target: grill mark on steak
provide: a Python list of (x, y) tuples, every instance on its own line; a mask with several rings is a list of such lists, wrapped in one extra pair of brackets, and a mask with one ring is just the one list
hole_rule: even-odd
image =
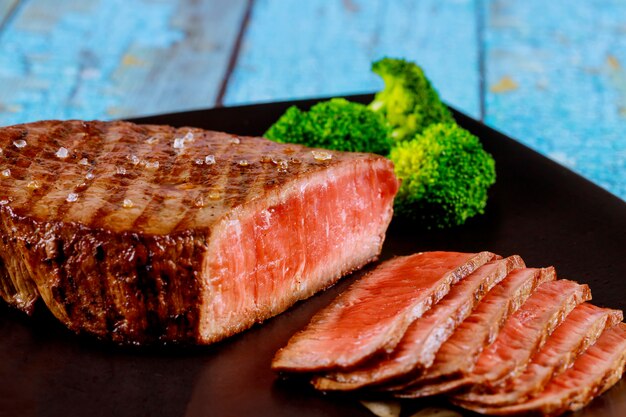
[(185, 135), (191, 134), (194, 138), (192, 143), (185, 145), (176, 158), (177, 164), (173, 167), (172, 177), (179, 179), (176, 184), (172, 184), (173, 198), (164, 200), (161, 206), (162, 211), (167, 212), (174, 209), (177, 213), (169, 223), (169, 230), (175, 232), (184, 230), (185, 226), (185, 222), (194, 217), (192, 213), (197, 212), (198, 208), (193, 205), (192, 194), (192, 190), (198, 185), (192, 181), (193, 179), (193, 158), (188, 154), (194, 146), (196, 141), (200, 140), (198, 131), (194, 129), (178, 129), (174, 135), (173, 141), (185, 138)]
[[(142, 211), (139, 215), (133, 222), (131, 227), (134, 229), (144, 229), (148, 226), (148, 222), (152, 217), (154, 213), (158, 213), (163, 206), (166, 196), (162, 193), (158, 193), (150, 192), (150, 199), (145, 205)], [(176, 158), (151, 158), (150, 163), (159, 162), (159, 167), (153, 175), (154, 183), (159, 184), (163, 184), (165, 179), (172, 171), (176, 162)], [(163, 137), (166, 135), (156, 135), (155, 132), (150, 131), (150, 138), (156, 138), (156, 140), (169, 142), (170, 140), (169, 133), (174, 129), (172, 128), (167, 129), (168, 137)], [(152, 154), (154, 148), (151, 144), (145, 144)]]
[[(41, 172), (36, 167), (32, 171), (33, 163), (41, 154), (55, 154), (44, 148), (40, 148), (27, 143), (30, 139), (30, 129), (26, 126), (20, 135), (21, 140), (25, 140), (27, 144), (23, 149), (24, 152), (19, 152), (18, 159), (25, 162), (18, 165), (23, 169), (20, 176), (26, 182), (22, 185), (28, 187), (30, 181), (37, 181), (40, 188), (32, 189), (27, 203), (34, 207), (42, 200), (46, 198), (54, 182), (58, 177), (60, 169), (54, 166)], [(54, 144), (58, 144), (59, 130), (65, 131), (68, 130), (59, 124), (54, 127), (50, 133), (50, 137)], [(55, 207), (45, 204), (45, 210), (54, 210)]]
[[(206, 194), (206, 191), (200, 185), (198, 191), (194, 191), (194, 194), (190, 195), (183, 203), (187, 209), (184, 215), (174, 228), (174, 230), (184, 229), (184, 225), (188, 223), (200, 214), (204, 206), (211, 202)], [(214, 165), (205, 165), (206, 156), (202, 156), (194, 159), (200, 159), (201, 164), (197, 164), (195, 160), (190, 160), (189, 181), (192, 184), (197, 184), (201, 185), (206, 183), (205, 179), (216, 177), (218, 173)], [(206, 137), (206, 132), (196, 132), (195, 135), (200, 136), (201, 143)], [(206, 155), (214, 154), (215, 150), (207, 149)], [(221, 144), (216, 147), (223, 149), (225, 145)], [(216, 153), (221, 154), (222, 150)], [(188, 209), (193, 207), (198, 209)], [(221, 174), (227, 174), (223, 172)]]
[[(220, 168), (219, 175), (224, 182), (213, 186), (213, 190), (203, 196), (205, 204), (213, 208), (223, 206), (222, 198), (211, 197), (212, 193), (217, 193), (216, 195), (222, 196), (225, 190), (235, 186), (242, 186), (241, 189), (248, 189), (252, 184), (239, 177), (245, 177), (242, 175), (238, 175), (236, 164), (232, 162), (220, 164)], [(173, 230), (180, 230), (186, 221), (194, 218), (198, 218), (198, 214), (203, 208), (194, 206), (194, 201), (191, 199), (183, 202), (184, 215), (181, 215), (182, 220), (173, 225)], [(240, 203), (234, 204), (235, 206), (246, 200), (246, 196), (242, 196)], [(229, 200), (229, 205), (232, 203)]]
[[(56, 191), (53, 186), (55, 181), (67, 175), (66, 170), (61, 171), (62, 164), (53, 164), (52, 168), (52, 172), (48, 171), (46, 179), (38, 178), (42, 188), (37, 189), (40, 198), (34, 202), (31, 198), (31, 204), (36, 204), (40, 202), (42, 206), (49, 210), (52, 215), (62, 219), (65, 211), (66, 199), (59, 199), (52, 196)], [(47, 153), (50, 159), (56, 156), (56, 152), (60, 147), (60, 143), (64, 143), (64, 139), (70, 136), (72, 130), (70, 126), (59, 124), (57, 129), (52, 133), (51, 138), (52, 145), (49, 149), (41, 148), (38, 156), (43, 153)], [(66, 158), (71, 159), (71, 154)], [(71, 153), (71, 148), (67, 150)], [(70, 166), (66, 169), (72, 169)]]
[[(228, 162), (229, 170), (229, 174), (227, 177), (227, 182), (224, 189), (229, 190), (250, 190), (250, 186), (255, 180), (255, 175), (249, 172), (253, 170), (256, 171), (257, 167), (249, 165), (245, 166), (240, 165), (240, 162), (247, 161), (248, 164), (259, 164), (259, 161), (251, 161), (249, 157), (244, 153), (241, 158), (237, 160), (232, 160)], [(247, 193), (237, 193), (230, 198), (233, 205), (239, 205), (248, 198)], [(232, 143), (231, 146), (236, 147), (241, 146), (242, 139), (237, 137), (232, 138), (241, 141), (238, 143)]]
[[(88, 187), (82, 192), (80, 198), (83, 200), (78, 204), (74, 205), (71, 210), (66, 213), (65, 221), (68, 221), (77, 217), (81, 219), (81, 223), (93, 225), (93, 227), (102, 228), (102, 220), (109, 214), (108, 200), (112, 195), (111, 190), (117, 186), (111, 182), (110, 171), (115, 169), (115, 161), (111, 159), (116, 153), (121, 151), (118, 141), (105, 140), (116, 133), (110, 127), (110, 125), (98, 122), (86, 122), (85, 128), (89, 133), (86, 138), (95, 148), (94, 154), (83, 152), (84, 157), (89, 161), (85, 171), (80, 173), (86, 178), (87, 173), (91, 173), (95, 177), (88, 182)], [(83, 205), (87, 203), (92, 204), (95, 208), (93, 211), (83, 210)], [(93, 130), (97, 130), (96, 135), (92, 136)], [(94, 126), (102, 125), (101, 129)]]
[[(207, 174), (201, 175), (193, 175), (196, 169), (193, 165), (195, 159), (192, 155), (200, 155), (203, 159), (209, 152), (203, 151), (198, 154), (198, 147), (196, 142), (201, 142), (207, 135), (196, 129), (182, 128), (173, 132), (173, 136), (168, 139), (172, 145), (177, 138), (182, 139), (188, 134), (192, 134), (195, 139), (182, 150), (176, 153), (175, 163), (171, 169), (170, 178), (176, 178), (175, 182), (170, 183), (169, 194), (162, 200), (159, 208), (160, 212), (178, 211), (177, 219), (168, 225), (169, 230), (176, 232), (185, 230), (185, 224), (197, 218), (198, 213), (207, 206), (199, 207), (193, 203), (196, 195), (192, 195), (194, 188), (203, 188), (204, 178), (216, 178), (220, 180), (227, 180), (232, 175), (230, 167), (225, 154), (220, 154), (220, 149), (225, 149), (222, 142), (216, 146), (213, 142), (211, 148), (217, 150), (216, 163), (211, 168), (212, 177)], [(224, 208), (224, 191), (220, 189), (218, 198), (209, 199), (208, 196), (202, 200), (208, 200), (210, 208), (214, 211)], [(216, 170), (219, 165), (220, 171)], [(224, 189), (229, 186), (225, 184)]]
[[(125, 149), (124, 153), (115, 165), (126, 170), (126, 174), (121, 177), (122, 184), (129, 184), (123, 187), (115, 200), (109, 202), (118, 210), (113, 210), (103, 215), (102, 224), (109, 224), (118, 222), (128, 224), (135, 224), (138, 217), (142, 215), (149, 204), (149, 196), (154, 193), (154, 184), (159, 184), (155, 180), (155, 176), (158, 175), (158, 170), (149, 169), (144, 166), (146, 162), (153, 160), (153, 153), (150, 147), (145, 146), (145, 144), (137, 141), (130, 141), (130, 143), (123, 144)], [(150, 132), (147, 128), (143, 127), (137, 132), (143, 137), (149, 136)], [(125, 202), (130, 200), (130, 207), (126, 207)]]
[[(17, 179), (24, 180), (30, 173), (28, 169), (31, 166), (32, 162), (33, 151), (38, 152), (37, 148), (33, 146), (32, 141), (29, 145), (28, 140), (27, 142), (29, 129), (23, 126), (18, 126), (10, 130), (9, 137), (3, 149), (3, 155), (6, 159), (11, 165), (11, 176)], [(26, 141), (26, 146), (23, 148), (18, 148), (14, 145), (22, 140)]]
[[(88, 198), (95, 181), (99, 178), (97, 177), (91, 180), (87, 179), (87, 174), (94, 171), (100, 161), (101, 155), (107, 154), (108, 150), (102, 142), (102, 137), (108, 136), (108, 124), (93, 122), (83, 122), (80, 126), (83, 139), (81, 147), (76, 150), (80, 153), (78, 158), (78, 162), (84, 159), (88, 160), (84, 168), (79, 170), (86, 185), (86, 187), (81, 192), (83, 201)], [(73, 205), (65, 214), (65, 222), (69, 218), (74, 218), (73, 213), (82, 209), (77, 205)], [(83, 220), (90, 223), (98, 213), (94, 211), (92, 216)]]
[[(83, 196), (91, 185), (83, 173), (83, 167), (77, 163), (81, 160), (76, 158), (76, 149), (84, 149), (89, 154), (100, 152), (98, 144), (89, 140), (86, 131), (86, 123), (75, 125), (59, 125), (64, 131), (56, 136), (53, 147), (49, 149), (48, 160), (56, 160), (56, 164), (50, 164), (56, 172), (44, 181), (50, 184), (72, 182), (62, 189), (49, 192), (39, 203), (43, 211), (50, 207), (50, 211), (46, 216), (57, 218), (65, 222), (67, 213), (75, 209), (76, 203), (66, 201), (70, 193), (79, 191)], [(68, 157), (63, 160), (57, 158), (56, 153), (62, 146), (68, 150)]]
[[(147, 226), (148, 222), (152, 215), (152, 213), (159, 212), (162, 207), (165, 200), (165, 195), (161, 193), (155, 194), (156, 193), (151, 193), (150, 199), (143, 209), (139, 216), (133, 221), (132, 227), (139, 228), (144, 228)], [(157, 182), (160, 179), (158, 175), (154, 177)]]
[[(101, 145), (97, 137), (93, 138), (89, 135), (92, 129), (88, 129), (88, 126), (94, 125), (94, 123), (82, 123), (78, 132), (74, 132), (66, 131), (65, 135), (73, 134), (82, 138), (80, 141), (74, 140), (72, 147), (68, 150), (74, 166), (71, 168), (77, 171), (76, 175), (83, 174), (82, 179), (77, 181), (75, 189), (71, 192), (79, 192), (85, 198), (88, 194), (93, 181), (87, 179), (85, 175), (92, 170), (91, 164), (97, 164), (100, 155), (105, 152), (105, 147)], [(61, 201), (61, 205), (57, 210), (57, 216), (65, 222), (69, 211), (77, 209), (75, 202)], [(88, 169), (78, 163), (82, 160), (84, 153), (93, 159), (88, 161)], [(76, 158), (76, 149), (81, 149), (81, 156)], [(58, 143), (59, 147), (63, 145), (67, 146), (69, 144), (62, 143)], [(60, 163), (59, 168), (64, 167)]]
[(603, 332), (599, 339), (587, 351), (577, 358), (572, 367), (551, 380), (544, 390), (526, 402), (519, 404), (501, 407), (492, 407), (488, 405), (480, 405), (460, 404), (461, 406), (480, 413), (492, 415), (518, 415), (557, 416), (569, 411), (576, 411), (581, 409), (610, 388), (620, 380), (626, 368), (626, 323), (619, 324)]
[[(106, 225), (111, 223), (120, 212), (124, 210), (123, 203), (126, 198), (129, 191), (138, 186), (138, 181), (142, 176), (146, 174), (146, 170), (133, 167), (126, 158), (131, 155), (136, 155), (139, 147), (144, 145), (138, 141), (130, 139), (135, 136), (144, 136), (137, 126), (131, 126), (129, 134), (130, 138), (125, 141), (125, 135), (119, 135), (114, 142), (111, 151), (105, 153), (114, 159), (108, 164), (100, 164), (100, 160), (95, 169), (114, 186), (112, 187), (104, 200), (104, 204), (97, 210), (96, 215), (92, 221), (95, 227), (103, 228)], [(106, 170), (98, 169), (100, 165), (104, 165)], [(116, 171), (122, 169), (126, 172), (122, 174)], [(123, 213), (124, 217), (129, 216), (129, 213)], [(133, 204), (137, 204), (136, 198)]]
[[(210, 208), (210, 210), (202, 209), (197, 212), (197, 219), (201, 222), (209, 220), (205, 214), (210, 211), (215, 211), (220, 210), (225, 206), (226, 202), (223, 197), (230, 177), (232, 175), (231, 171), (232, 165), (228, 163), (228, 151), (233, 144), (228, 140), (234, 136), (227, 136), (217, 143), (213, 142), (212, 146), (208, 150), (206, 154), (215, 156), (215, 163), (210, 165), (211, 173), (216, 175), (206, 175), (204, 181), (208, 188), (204, 196), (205, 206)], [(212, 217), (210, 212), (208, 217)], [(210, 220), (215, 220), (213, 217)]]
[[(101, 145), (96, 151), (102, 152), (94, 170), (95, 180), (88, 188), (90, 195), (97, 191), (97, 195), (103, 203), (93, 212), (77, 214), (78, 210), (73, 209), (64, 219), (68, 222), (78, 222), (88, 227), (103, 228), (102, 219), (112, 211), (124, 211), (119, 207), (106, 202), (121, 199), (120, 189), (133, 186), (133, 182), (120, 181), (120, 177), (112, 175), (115, 164), (128, 154), (121, 142), (137, 142), (138, 137), (145, 141), (145, 131), (134, 129), (131, 124), (120, 122), (111, 123), (97, 122), (87, 122), (85, 127), (81, 127), (82, 132), (88, 129), (97, 130), (99, 125), (107, 127), (99, 141)], [(291, 156), (300, 160), (302, 164), (291, 164), (286, 173), (271, 169), (263, 188), (244, 190), (238, 189), (224, 190), (208, 212), (213, 213), (215, 219), (219, 218), (221, 213), (234, 207), (233, 203), (244, 204), (268, 191), (284, 184), (296, 175), (306, 175), (333, 167), (345, 159), (345, 154), (336, 153), (337, 157), (321, 162), (314, 159), (309, 149), (298, 145), (288, 145), (294, 150)], [(154, 135), (158, 134), (160, 142), (154, 145), (160, 164), (159, 170), (163, 175), (155, 186), (166, 190), (174, 184), (181, 184), (181, 178), (175, 178), (176, 173), (182, 172), (180, 167), (198, 157), (204, 157), (215, 148), (215, 144), (228, 140), (232, 136), (215, 132), (207, 132), (204, 140), (213, 146), (210, 151), (205, 148), (190, 146), (186, 161), (177, 160), (172, 162), (172, 142), (174, 129), (154, 126), (146, 128)], [(223, 156), (215, 151), (217, 162), (214, 169), (222, 169), (230, 161), (241, 159), (248, 159), (253, 162), (266, 155), (280, 156), (286, 145), (260, 139), (244, 138), (240, 138), (241, 144), (230, 144), (225, 148)], [(67, 125), (76, 129), (79, 122), (71, 121), (60, 124), (56, 122), (41, 122), (30, 124), (29, 133), (23, 133), (31, 141), (44, 140), (48, 127)], [(70, 161), (59, 160), (48, 155), (44, 161), (43, 171), (51, 169), (65, 169)], [(26, 215), (31, 215), (32, 204), (22, 201), (23, 204), (12, 204), (14, 212)], [(167, 233), (166, 224), (153, 222), (150, 233)], [(18, 126), (3, 129), (4, 140), (16, 130), (24, 129)], [(191, 199), (190, 194), (182, 190), (177, 195), (177, 201)], [(61, 136), (57, 145), (68, 147), (69, 135)], [(230, 178), (245, 184), (256, 184), (251, 178)], [(127, 230), (134, 231), (132, 224), (125, 223), (115, 231)], [(225, 179), (222, 171), (218, 171), (216, 178), (206, 178), (213, 182)], [(134, 169), (129, 169), (125, 178), (130, 179), (137, 175)], [(257, 176), (261, 169), (249, 170), (249, 175)], [(69, 192), (68, 184), (59, 184), (54, 186), (64, 187), (64, 192)], [(192, 186), (207, 186), (207, 180), (199, 184), (188, 184)], [(350, 158), (365, 158), (364, 154), (355, 154)], [(138, 226), (146, 219), (144, 215), (134, 226)], [(35, 218), (40, 219), (48, 217), (45, 212)], [(23, 193), (14, 193), (16, 198), (23, 198)], [(94, 157), (87, 156), (91, 162)], [(124, 141), (119, 140), (120, 136), (124, 137)]]

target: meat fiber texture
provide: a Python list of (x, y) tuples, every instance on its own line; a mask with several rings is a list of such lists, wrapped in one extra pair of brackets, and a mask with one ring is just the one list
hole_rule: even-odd
[[(297, 334), (277, 357), (286, 352), (291, 363), (298, 363), (298, 369), (280, 369), (310, 372), (311, 383), (320, 390), (376, 390), (378, 398), (386, 396), (410, 398), (447, 393), (452, 402), (467, 409), (488, 414), (520, 414), (555, 415), (582, 407), (618, 381), (624, 371), (626, 345), (622, 312), (590, 305), (591, 292), (588, 286), (564, 279), (557, 280), (554, 268), (526, 268), (518, 255), (503, 259), (495, 255), (491, 261), (451, 281), (450, 289), (433, 298), (432, 305), (416, 316), (407, 315), (407, 306), (416, 300), (414, 291), (429, 288), (427, 294), (439, 293), (442, 277), (458, 269), (458, 260), (444, 263), (449, 271), (435, 274), (413, 262), (411, 268), (400, 268), (401, 262), (415, 261), (412, 257), (398, 258), (383, 264), (355, 284), (327, 308), (319, 313), (305, 330)], [(437, 258), (444, 259), (445, 253), (435, 252)], [(450, 260), (459, 255), (453, 252), (447, 255)], [(415, 283), (411, 285), (411, 272)]]
[(574, 309), (557, 328), (547, 341), (542, 349), (534, 356), (529, 364), (519, 376), (505, 380), (496, 390), (485, 394), (476, 393), (465, 396), (464, 407), (470, 408), (477, 404), (481, 406), (488, 404), (494, 406), (501, 406), (523, 402), (542, 391), (550, 380), (567, 369), (579, 355), (586, 351), (590, 345), (594, 344), (604, 331), (611, 328), (623, 320), (622, 311), (600, 308), (588, 303), (583, 303)]
[(275, 143), (261, 138), (243, 137), (198, 129), (133, 124), (125, 122), (46, 121), (0, 128), (0, 295), (9, 304), (30, 314), (40, 297), (59, 320), (72, 330), (123, 343), (180, 342), (207, 344), (230, 336), (287, 309), (291, 305), (333, 284), (337, 279), (377, 258), (392, 216), (392, 202), (399, 185), (389, 160), (375, 155), (337, 152)]
[(380, 352), (391, 352), (400, 341), (410, 324), (422, 315), (449, 292), (451, 286), (494, 258), (494, 254), (489, 252), (471, 253), (443, 252), (426, 252), (393, 259), (382, 264), (354, 284), (326, 308), (315, 315), (308, 326), (290, 339), (287, 346), (278, 351), (272, 364), (273, 369), (281, 371), (307, 372), (351, 367)]
[(605, 331), (593, 345), (584, 353), (576, 359), (572, 366), (564, 372), (550, 380), (544, 390), (540, 392), (528, 401), (513, 405), (500, 407), (495, 407), (487, 405), (474, 405), (470, 409), (484, 414), (501, 415), (546, 416), (557, 416), (569, 411), (576, 411), (581, 409), (618, 382), (626, 370), (626, 324), (621, 323)]
[(487, 292), (508, 275), (509, 271), (525, 266), (519, 255), (493, 261), (484, 265), (451, 287), (450, 292), (420, 318), (416, 320), (409, 326), (400, 342), (390, 354), (383, 358), (376, 358), (372, 361), (349, 371), (332, 373), (313, 379), (313, 384), (316, 388), (324, 390), (348, 390), (381, 383), (431, 366), (434, 360), (435, 354), (455, 329), (470, 313)]
[[(552, 332), (573, 309), (581, 303), (591, 299), (591, 293), (588, 285), (581, 285), (569, 280), (558, 280), (542, 284), (520, 309), (510, 318), (500, 332), (495, 341), (482, 352), (471, 374), (466, 378), (465, 383), (473, 385), (474, 390), (484, 390), (496, 387), (503, 379), (517, 376), (526, 366), (531, 358), (545, 343)], [(462, 400), (472, 396), (471, 392), (466, 394), (460, 394), (458, 398)]]
[(486, 295), (469, 317), (460, 325), (454, 333), (441, 347), (437, 353), (433, 365), (414, 378), (399, 384), (391, 385), (388, 390), (398, 392), (397, 396), (405, 398), (416, 398), (449, 392), (463, 385), (466, 378), (470, 375), (480, 354), (485, 347), (493, 343), (507, 319), (521, 307), (538, 286), (545, 282), (553, 281), (557, 278), (554, 268), (523, 268), (511, 272), (505, 279)]

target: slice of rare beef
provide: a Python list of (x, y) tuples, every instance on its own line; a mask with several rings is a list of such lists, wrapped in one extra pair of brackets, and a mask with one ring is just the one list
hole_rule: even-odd
[(626, 324), (621, 323), (604, 332), (594, 345), (590, 346), (586, 352), (578, 357), (571, 368), (552, 379), (543, 390), (531, 399), (523, 403), (501, 407), (495, 407), (487, 405), (471, 405), (471, 410), (490, 415), (557, 416), (566, 412), (580, 410), (619, 381), (626, 369)]
[(464, 384), (472, 384), (474, 388), (468, 393), (462, 393), (454, 396), (460, 400), (464, 400), (473, 393), (495, 388), (504, 379), (518, 375), (526, 366), (533, 355), (542, 347), (549, 336), (568, 314), (578, 305), (591, 299), (591, 293), (589, 287), (569, 280), (557, 280), (542, 284), (518, 311), (509, 318), (501, 330), (493, 344), (489, 345), (480, 355), (473, 370), (464, 380)]
[(292, 337), (287, 346), (278, 351), (272, 364), (273, 369), (282, 371), (307, 372), (354, 366), (378, 352), (393, 350), (411, 323), (422, 315), (449, 292), (451, 286), (484, 264), (493, 259), (495, 255), (489, 252), (473, 253), (440, 252), (426, 252), (392, 259), (385, 262), (356, 282), (328, 306), (313, 317), (309, 325)]
[(123, 122), (46, 121), (0, 128), (0, 233), (0, 295), (11, 305), (29, 312), (40, 295), (54, 315), (71, 329), (122, 342), (180, 341), (210, 344), (281, 312), (299, 300), (308, 297), (377, 257), (392, 215), (392, 202), (398, 186), (390, 161), (376, 155), (327, 151), (192, 128), (139, 125)]
[(549, 381), (555, 376), (566, 370), (573, 362), (581, 354), (598, 339), (605, 329), (613, 327), (623, 320), (623, 315), (621, 311), (601, 308), (588, 303), (583, 303), (575, 308), (557, 328), (548, 339), (542, 349), (533, 357), (528, 366), (521, 374), (514, 378), (507, 380), (494, 392), (483, 394), (468, 395), (465, 399), (464, 406), (467, 402), (482, 405), (501, 406), (523, 402), (533, 395), (541, 392)]
[(510, 316), (520, 308), (540, 284), (557, 279), (553, 267), (540, 269), (532, 268), (517, 269), (513, 271), (487, 294), (468, 318), (459, 326), (448, 340), (442, 345), (435, 358), (434, 364), (417, 377), (403, 383), (391, 384), (387, 390), (397, 391), (396, 395), (400, 397), (415, 398), (448, 392), (463, 384), (464, 379), (472, 370), (482, 350), (494, 341), (503, 325)]
[(313, 385), (319, 390), (351, 390), (374, 384), (378, 384), (429, 367), (432, 363), (436, 353), (458, 325), (466, 318), (489, 290), (508, 275), (511, 270), (524, 267), (523, 260), (517, 255), (487, 263), (454, 285), (448, 294), (422, 316), (411, 324), (393, 352), (376, 357), (352, 370), (334, 372), (312, 378)]

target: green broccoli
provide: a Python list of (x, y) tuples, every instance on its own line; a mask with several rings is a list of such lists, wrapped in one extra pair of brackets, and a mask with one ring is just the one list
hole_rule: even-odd
[(402, 59), (384, 58), (373, 63), (372, 71), (382, 77), (385, 84), (384, 89), (376, 94), (375, 98), (369, 106), (371, 109), (384, 115), (387, 121), (392, 127), (392, 138), (396, 141), (411, 140), (416, 134), (421, 132), (428, 126), (434, 123), (454, 123), (454, 120), (448, 108), (442, 103), (438, 94), (426, 77), (422, 69), (414, 63)]
[(286, 143), (299, 143), (308, 146), (344, 151), (361, 152), (369, 152), (387, 156), (392, 144), (389, 134), (389, 129), (383, 116), (370, 110), (367, 106), (340, 98), (335, 98), (328, 101), (317, 103), (306, 113), (294, 106), (290, 107), (269, 129), (264, 136), (275, 141)]
[(455, 124), (434, 124), (425, 129), (423, 133), (411, 140), (399, 143), (391, 150), (390, 159), (394, 162), (396, 175), (403, 181), (395, 201), (395, 212), (402, 217), (415, 221), (428, 228), (443, 228), (462, 224), (469, 218), (479, 213), (483, 214), (487, 199), (487, 190), (495, 181), (495, 163), (491, 155), (484, 150), (478, 138)]

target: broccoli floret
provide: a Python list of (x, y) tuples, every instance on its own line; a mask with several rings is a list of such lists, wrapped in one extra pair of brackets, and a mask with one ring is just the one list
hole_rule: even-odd
[(344, 151), (365, 152), (387, 155), (392, 144), (389, 134), (389, 129), (383, 116), (370, 110), (367, 106), (338, 98), (316, 104), (306, 113), (294, 106), (290, 107), (269, 129), (264, 136), (275, 141), (286, 143), (299, 143), (307, 146)]
[(387, 121), (392, 127), (392, 138), (396, 141), (410, 140), (418, 133), (422, 132), (427, 126), (436, 123), (454, 123), (454, 120), (448, 108), (442, 103), (438, 94), (424, 74), (423, 70), (416, 64), (402, 59), (384, 58), (372, 64), (372, 71), (382, 77), (385, 84), (384, 89), (377, 93), (373, 102), (369, 105), (371, 109), (384, 115)]
[(484, 211), (487, 200), (487, 190), (495, 181), (495, 163), (491, 155), (484, 150), (478, 138), (455, 124), (434, 124), (425, 129), (423, 133), (411, 140), (399, 143), (391, 150), (390, 159), (394, 162), (396, 175), (403, 181), (395, 201), (395, 212), (402, 217), (410, 219), (428, 228), (444, 228), (462, 224), (469, 218)]
[(289, 143), (304, 143), (304, 141), (308, 140), (308, 115), (295, 106), (291, 106), (287, 110), (265, 133), (264, 137), (278, 142)]

